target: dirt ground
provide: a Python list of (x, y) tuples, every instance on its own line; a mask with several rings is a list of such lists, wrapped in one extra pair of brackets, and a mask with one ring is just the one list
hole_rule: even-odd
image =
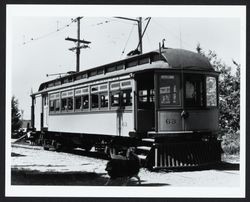
[[(88, 152), (81, 150), (74, 150), (73, 152), (69, 153), (42, 150), (43, 147), (20, 144), (12, 144), (11, 161), (11, 185), (77, 185), (100, 186), (104, 186), (109, 178), (105, 169), (107, 161), (104, 156), (94, 151)], [(240, 182), (239, 161), (238, 157), (223, 158), (229, 162), (224, 162), (219, 165), (211, 167), (204, 167), (197, 170), (184, 170), (180, 171), (160, 170), (152, 172), (144, 168), (141, 169), (139, 175), (143, 184), (139, 185), (136, 179), (132, 178), (127, 185), (130, 186), (214, 186), (218, 186), (235, 187), (239, 186)], [(118, 179), (109, 184), (112, 186), (124, 185), (124, 179)]]

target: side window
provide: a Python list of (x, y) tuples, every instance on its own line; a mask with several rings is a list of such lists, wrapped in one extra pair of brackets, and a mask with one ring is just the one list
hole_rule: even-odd
[(123, 90), (122, 93), (122, 106), (132, 106), (132, 89), (125, 89), (127, 90)]
[(61, 95), (62, 99), (61, 100), (61, 111), (63, 112), (72, 111), (73, 109), (73, 91), (64, 91), (66, 92), (62, 92)]
[(107, 108), (108, 106), (108, 94), (107, 93), (104, 93), (100, 94), (100, 107), (103, 108)]
[(99, 96), (100, 102), (99, 100), (100, 106), (101, 109), (108, 108), (109, 102), (109, 98), (107, 90), (108, 92), (108, 85), (106, 82), (105, 84), (101, 84), (99, 87)]
[(98, 96), (99, 98), (98, 93), (99, 87), (97, 86), (92, 86), (91, 89), (91, 109), (98, 109), (99, 107), (99, 100)]
[(49, 108), (50, 112), (51, 112), (55, 111), (54, 100), (50, 100)]
[(55, 94), (51, 94), (49, 97), (49, 111), (53, 113), (61, 111), (60, 110), (60, 102), (59, 97), (60, 97), (59, 93), (53, 93)]
[(69, 97), (71, 98), (68, 98), (67, 102), (68, 100), (68, 111), (73, 110), (73, 97)]
[(111, 92), (111, 107), (119, 107), (120, 105), (120, 91), (114, 91), (116, 92)]
[(84, 109), (88, 109), (89, 107), (89, 95), (84, 95), (82, 98), (82, 108)]
[[(101, 109), (108, 108), (109, 101), (108, 92), (108, 84), (106, 83), (98, 85), (96, 85), (91, 87), (91, 98), (90, 96), (91, 102), (91, 109)], [(88, 103), (88, 98), (86, 97), (84, 97), (84, 107), (86, 107), (87, 109)]]
[(208, 107), (216, 107), (217, 105), (217, 82), (215, 77), (206, 77), (206, 102)]
[(111, 93), (110, 94), (111, 102), (110, 100), (111, 107), (120, 107), (124, 108), (130, 106), (132, 106), (132, 84), (131, 80), (124, 80), (122, 81), (114, 82), (110, 84)]
[(61, 111), (67, 111), (67, 98), (63, 98), (62, 100), (61, 98)]
[(203, 94), (203, 78), (200, 76), (186, 76), (185, 79), (185, 92), (184, 101), (186, 106), (197, 107), (202, 106), (204, 105)]
[(60, 100), (58, 99), (56, 100), (55, 101), (55, 111), (58, 112), (60, 111)]
[(111, 107), (123, 107), (132, 106), (132, 89), (126, 89), (124, 90), (123, 90), (111, 92)]
[(179, 93), (180, 85), (180, 80), (179, 75), (161, 75), (160, 78), (160, 87), (159, 91), (160, 101), (160, 106), (171, 106), (180, 105), (180, 91)]
[(80, 88), (75, 90), (75, 111), (80, 111), (85, 110), (89, 108), (89, 94), (88, 96), (89, 88), (87, 87), (83, 87), (85, 88)]
[(82, 96), (76, 96), (75, 99), (75, 110), (79, 111), (79, 109), (80, 111), (82, 106), (81, 103)]
[(91, 94), (91, 108), (94, 109), (98, 108), (99, 107), (98, 98), (98, 94)]

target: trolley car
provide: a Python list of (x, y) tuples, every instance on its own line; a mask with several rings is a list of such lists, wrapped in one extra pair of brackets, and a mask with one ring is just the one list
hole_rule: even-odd
[(170, 168), (192, 166), (197, 166), (220, 161), (221, 155), (220, 142), (217, 138), (219, 116), (218, 111), (218, 77), (219, 73), (214, 70), (207, 58), (197, 53), (181, 49), (162, 48), (158, 50), (134, 56), (115, 62), (48, 81), (40, 85), (38, 92), (32, 94), (32, 127), (43, 143), (45, 149), (53, 147), (57, 149), (78, 147), (89, 150), (94, 146), (98, 149), (104, 149), (112, 154), (125, 150), (131, 146), (135, 147), (139, 158), (145, 161), (147, 166), (155, 168)]

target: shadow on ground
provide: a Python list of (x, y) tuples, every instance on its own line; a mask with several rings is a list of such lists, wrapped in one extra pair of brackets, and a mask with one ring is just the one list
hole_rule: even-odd
[(11, 184), (14, 185), (77, 185), (98, 186), (102, 186), (107, 182), (108, 178), (108, 177), (104, 176), (105, 174), (90, 173), (82, 172), (71, 172), (59, 173), (53, 172), (51, 173), (47, 172), (45, 173), (37, 171), (32, 171), (22, 170), (12, 169), (11, 174)]
[(17, 153), (11, 152), (11, 157), (23, 157), (27, 155), (17, 154), (19, 153)]
[[(56, 172), (51, 173), (45, 172), (47, 173), (43, 173), (35, 170), (31, 171), (24, 170), (12, 169), (11, 174), (11, 184), (14, 185), (57, 185), (84, 186), (105, 186), (105, 185), (109, 178), (106, 174), (107, 173), (102, 173), (96, 174), (98, 173), (80, 172), (76, 172), (54, 173)], [(142, 180), (142, 184), (140, 185), (139, 185), (137, 181), (133, 179), (131, 179), (126, 186), (164, 186), (168, 185), (169, 184), (159, 183), (147, 183)], [(112, 185), (108, 185), (111, 186), (120, 186), (124, 184), (116, 180)]]

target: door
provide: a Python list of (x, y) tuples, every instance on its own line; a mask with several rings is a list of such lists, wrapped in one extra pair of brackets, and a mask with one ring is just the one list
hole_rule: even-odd
[(182, 111), (181, 106), (181, 89), (180, 76), (179, 74), (169, 73), (164, 72), (158, 74), (158, 82), (157, 80), (158, 88), (157, 86), (158, 93), (157, 95), (158, 99), (157, 116), (157, 131), (161, 132), (174, 131), (179, 131), (183, 130), (183, 120), (181, 115)]
[(136, 128), (137, 132), (144, 133), (155, 130), (155, 100), (154, 79), (154, 73), (152, 72), (148, 72), (146, 73), (136, 74), (135, 78), (137, 85), (135, 100), (136, 104), (135, 110), (136, 114)]
[(48, 95), (46, 94), (42, 96), (42, 107), (41, 122), (41, 127), (44, 128), (48, 128), (48, 115), (49, 111), (48, 106)]

